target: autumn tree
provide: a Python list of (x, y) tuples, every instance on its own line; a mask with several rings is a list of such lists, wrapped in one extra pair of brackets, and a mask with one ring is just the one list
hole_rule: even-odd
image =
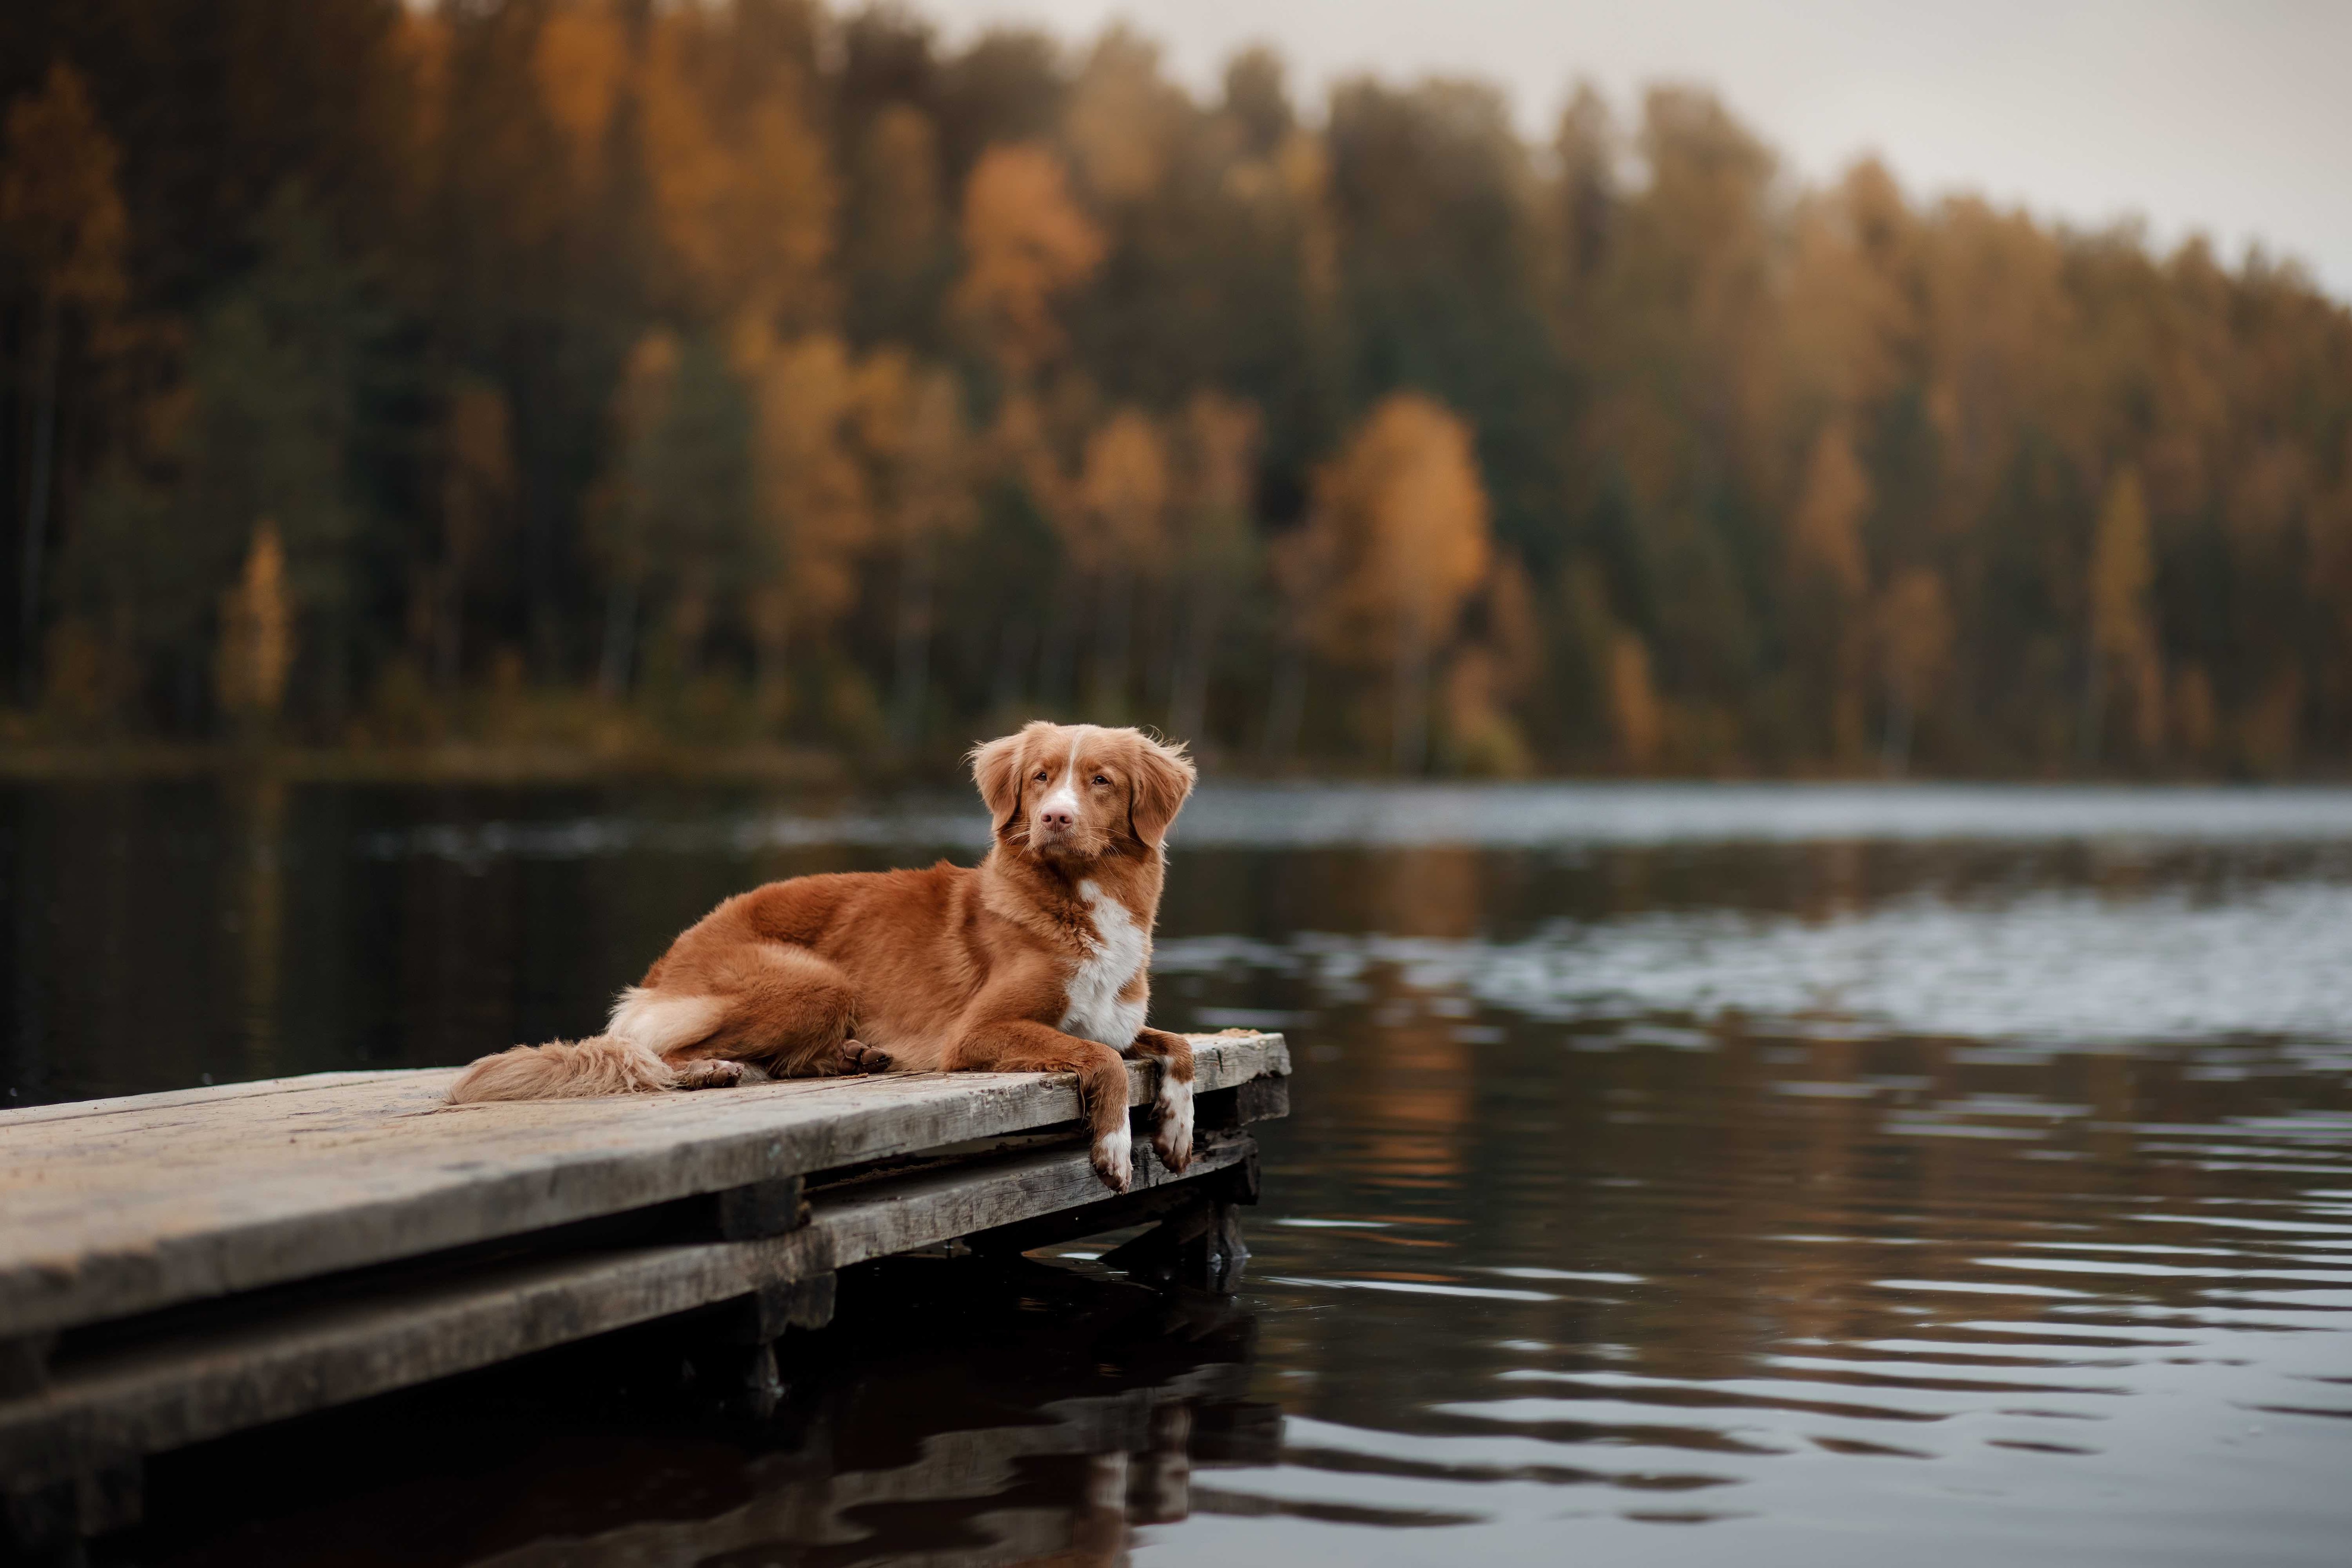
[(500, 389), (478, 381), (465, 381), (452, 391), (443, 430), (442, 472), (440, 476), (441, 551), (417, 596), (418, 619), (424, 626), (435, 679), (445, 688), (456, 684), (462, 671), (467, 593), (483, 574), (491, 553), (511, 531), (517, 487), (509, 404)]
[(1811, 656), (1808, 674), (1828, 700), (1827, 733), (1833, 755), (1851, 756), (1860, 749), (1864, 726), (1863, 657), (1871, 576), (1862, 530), (1873, 501), (1870, 481), (1853, 453), (1851, 427), (1838, 421), (1823, 426), (1806, 462), (1790, 523), (1789, 552), (1792, 607), (1801, 607), (1804, 617), (1791, 627), (1791, 640)]
[(992, 148), (983, 154), (966, 184), (960, 230), (967, 265), (956, 293), (957, 303), (1009, 377), (1017, 384), (1032, 376), (1067, 341), (1051, 309), (1055, 297), (1088, 278), (1104, 258), (1104, 242), (1097, 229), (1071, 199), (1064, 165), (1049, 148), (1033, 143)]
[(0, 726), (203, 736), (248, 723), (254, 594), (270, 524), (289, 655), (271, 731), (300, 742), (464, 730), (468, 684), (504, 670), (551, 696), (583, 684), (642, 698), (598, 725), (892, 748), (911, 758), (987, 723), (1085, 702), (1284, 766), (1822, 773), (1877, 765), (2034, 775), (2100, 767), (2281, 773), (2352, 758), (2352, 312), (2288, 261), (2052, 224), (1979, 196), (1911, 195), (1874, 161), (1809, 183), (1702, 86), (1668, 86), (1621, 103), (1580, 87), (1538, 149), (1490, 84), (1351, 79), (1308, 102), (1262, 48), (1192, 91), (1140, 33), (945, 35), (918, 13), (763, 0), (201, 5), (193, 0), (22, 0), (0, 26), (0, 461), (18, 693), (41, 703)]
[(601, 689), (614, 698), (629, 690), (636, 667), (640, 628), (650, 617), (660, 634), (655, 648), (666, 674), (692, 675), (715, 623), (767, 562), (766, 542), (754, 530), (754, 479), (751, 437), (754, 413), (716, 343), (656, 329), (643, 334), (632, 350), (609, 416), (611, 460), (593, 500), (607, 594), (599, 674)]
[(1882, 753), (1885, 772), (1900, 776), (1908, 767), (1917, 718), (1928, 705), (1948, 670), (1955, 629), (1941, 577), (1931, 568), (1918, 567), (1898, 574), (1880, 597), (1874, 618), (1875, 652), (1885, 688), (1886, 712)]
[(257, 525), (238, 581), (223, 595), (215, 671), (215, 696), (223, 711), (247, 724), (265, 724), (278, 716), (294, 655), (294, 629), (286, 583), (285, 556), (275, 524), (265, 519)]
[(2101, 756), (2103, 726), (2111, 682), (2121, 689), (2132, 707), (2135, 741), (2144, 754), (2153, 752), (2162, 741), (2164, 689), (2149, 596), (2153, 577), (2147, 510), (2138, 471), (2126, 467), (2111, 479), (2096, 517), (2090, 559), (2083, 744), (2085, 759), (2095, 763)]
[(1391, 763), (1401, 773), (1418, 773), (1426, 763), (1432, 668), (1450, 646), (1463, 603), (1488, 568), (1488, 508), (1467, 426), (1427, 397), (1401, 393), (1382, 401), (1340, 452), (1317, 477), (1314, 507), (1297, 549), (1324, 562), (1316, 601), (1305, 606), (1316, 651), (1335, 666), (1367, 670), (1385, 668), (1390, 690)]
[(1073, 564), (1097, 581), (1096, 646), (1090, 708), (1107, 721), (1118, 722), (1128, 712), (1135, 598), (1139, 582), (1157, 582), (1168, 564), (1167, 517), (1171, 490), (1170, 466), (1164, 440), (1154, 422), (1132, 408), (1118, 411), (1087, 440), (1078, 483), (1080, 527), (1068, 537)]
[(37, 678), (46, 552), (53, 523), (59, 386), (69, 316), (79, 316), (86, 330), (123, 301), (127, 216), (117, 187), (118, 150), (100, 122), (82, 76), (63, 62), (52, 63), (40, 90), (9, 104), (0, 157), (0, 249), (15, 284), (30, 293), (35, 321), (27, 375), (32, 405), (21, 522), (17, 616), (19, 689), (29, 699)]
[(888, 727), (894, 744), (909, 749), (921, 741), (927, 715), (940, 558), (945, 542), (967, 531), (978, 519), (972, 497), (977, 456), (965, 417), (962, 391), (954, 375), (940, 367), (919, 364), (899, 352), (879, 353), (861, 367), (856, 392), (856, 435), (882, 535), (896, 557), (897, 585)]
[(1169, 638), (1168, 727), (1179, 738), (1205, 738), (1210, 688), (1219, 636), (1246, 599), (1259, 563), (1255, 524), (1256, 466), (1263, 426), (1256, 407), (1216, 392), (1202, 392), (1188, 401), (1179, 430), (1181, 479), (1175, 568), (1179, 582), (1172, 600), (1179, 619)]

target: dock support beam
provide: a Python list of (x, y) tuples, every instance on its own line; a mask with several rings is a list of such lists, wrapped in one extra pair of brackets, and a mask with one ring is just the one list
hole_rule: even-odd
[[(819, 1329), (830, 1321), (834, 1312), (836, 1276), (829, 1266), (799, 1279), (770, 1284), (729, 1304), (720, 1342), (732, 1350), (730, 1381), (738, 1385), (740, 1397), (761, 1416), (772, 1412), (785, 1392), (775, 1352), (776, 1342), (788, 1329)], [(719, 1237), (730, 1243), (770, 1239), (806, 1227), (812, 1216), (803, 1176), (794, 1175), (753, 1183), (715, 1194), (713, 1214)]]
[(1242, 1235), (1238, 1203), (1207, 1195), (1104, 1256), (1100, 1262), (1156, 1284), (1178, 1283), (1222, 1294), (1237, 1292), (1249, 1255)]
[(807, 1225), (812, 1212), (805, 1198), (803, 1177), (794, 1175), (749, 1184), (717, 1193), (714, 1197), (715, 1223), (720, 1239), (730, 1241), (762, 1239), (782, 1235)]
[(965, 1239), (975, 1252), (998, 1256), (1026, 1251), (1152, 1221), (1152, 1227), (1107, 1254), (1100, 1261), (1154, 1285), (1183, 1284), (1225, 1295), (1237, 1290), (1249, 1253), (1242, 1236), (1240, 1208), (1257, 1203), (1260, 1173), (1254, 1144), (1244, 1160), (1202, 1177), (1157, 1187), (971, 1236)]

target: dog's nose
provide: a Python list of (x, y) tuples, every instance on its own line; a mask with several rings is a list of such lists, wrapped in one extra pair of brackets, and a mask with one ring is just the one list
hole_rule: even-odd
[(1067, 831), (1075, 826), (1075, 811), (1067, 807), (1050, 806), (1041, 809), (1040, 819), (1043, 826), (1051, 831)]

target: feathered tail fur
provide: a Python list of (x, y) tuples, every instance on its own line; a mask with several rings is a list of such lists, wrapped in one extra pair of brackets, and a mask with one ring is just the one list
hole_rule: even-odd
[(450, 1086), (447, 1103), (575, 1098), (667, 1090), (677, 1086), (678, 1074), (649, 1047), (606, 1034), (574, 1041), (558, 1041), (538, 1046), (520, 1046), (477, 1060)]
[(707, 1037), (724, 1016), (725, 1005), (719, 998), (635, 986), (625, 989), (616, 999), (605, 1034), (580, 1040), (517, 1047), (477, 1060), (452, 1084), (447, 1102), (579, 1098), (704, 1087), (737, 1080), (745, 1070), (737, 1064), (697, 1063), (683, 1071), (671, 1066), (663, 1056)]

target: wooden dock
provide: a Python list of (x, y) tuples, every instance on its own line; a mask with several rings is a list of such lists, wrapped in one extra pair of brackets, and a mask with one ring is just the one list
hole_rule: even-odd
[[(705, 1312), (709, 1334), (740, 1344), (750, 1387), (773, 1386), (776, 1338), (830, 1320), (835, 1270), (866, 1259), (960, 1241), (978, 1251), (1017, 1251), (1140, 1224), (1152, 1226), (1105, 1259), (1143, 1276), (1230, 1291), (1244, 1257), (1236, 1210), (1257, 1195), (1252, 1121), (1286, 1113), (1287, 1054), (1278, 1035), (1197, 1036), (1195, 1162), (1178, 1176), (1151, 1156), (1139, 1110), (1134, 1191), (1109, 1195), (1088, 1167), (1074, 1079), (1052, 1075), (932, 1074), (791, 1081), (693, 1094), (441, 1107), (455, 1069), (322, 1075), (0, 1112), (0, 1497), (19, 1552), (72, 1552), (79, 1539), (136, 1521), (145, 1456), (677, 1314)], [(1130, 1100), (1150, 1106), (1158, 1068), (1130, 1064)]]

